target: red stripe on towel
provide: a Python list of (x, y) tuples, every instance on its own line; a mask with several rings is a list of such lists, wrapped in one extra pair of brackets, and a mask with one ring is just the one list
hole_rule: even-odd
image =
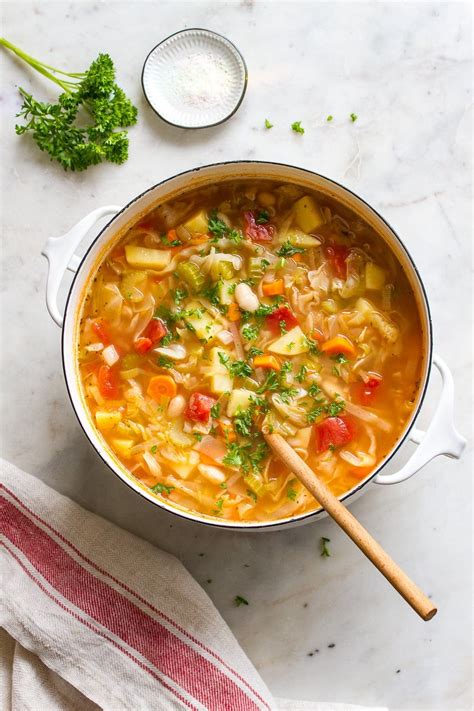
[(82, 617), (73, 610), (70, 609), (49, 591), (36, 576), (32, 574), (16, 554), (8, 548), (4, 542), (0, 541), (0, 543), (17, 562), (21, 566), (24, 571), (46, 595), (65, 611), (92, 631), (105, 639), (122, 652), (144, 670), (150, 674), (155, 678), (166, 688), (188, 707), (195, 710), (197, 707), (191, 703), (171, 686), (166, 683), (161, 677), (150, 669), (139, 659), (133, 655), (114, 640), (105, 634), (98, 628)]
[(92, 567), (103, 575), (107, 577), (118, 585), (124, 590), (135, 597), (139, 601), (147, 606), (151, 610), (172, 625), (177, 630), (218, 661), (248, 688), (262, 703), (264, 707), (270, 711), (270, 707), (260, 694), (234, 669), (227, 664), (221, 657), (169, 617), (132, 589), (88, 558), (75, 546), (58, 531), (33, 511), (23, 502), (9, 489), (0, 483), (0, 489), (2, 488), (30, 515), (46, 527), (80, 557)]
[(158, 622), (150, 617), (120, 593), (85, 569), (75, 560), (54, 540), (4, 497), (0, 497), (4, 533), (9, 539), (28, 559), (49, 584), (68, 600), (146, 658), (148, 661), (211, 711), (249, 711), (259, 708), (238, 685), (210, 662)]

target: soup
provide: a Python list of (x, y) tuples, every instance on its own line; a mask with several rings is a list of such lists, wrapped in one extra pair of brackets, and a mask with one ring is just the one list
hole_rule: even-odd
[(236, 522), (280, 520), (314, 510), (319, 505), (268, 449), (262, 432), (280, 432), (338, 496), (352, 489), (378, 466), (400, 437), (414, 406), (421, 372), (422, 331), (414, 295), (398, 261), (369, 225), (327, 197), (289, 184), (241, 179), (191, 191), (157, 207), (132, 227), (99, 265), (83, 299), (77, 353), (83, 396), (92, 420), (108, 446), (132, 476), (157, 497), (183, 509)]

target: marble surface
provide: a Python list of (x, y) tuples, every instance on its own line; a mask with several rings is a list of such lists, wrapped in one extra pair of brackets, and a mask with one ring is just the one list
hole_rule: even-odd
[[(14, 114), (19, 107), (18, 84), (44, 97), (55, 97), (55, 88), (2, 52), (1, 116), (2, 138), (1, 184), (2, 252), (2, 454), (86, 507), (179, 556), (206, 589), (274, 693), (295, 698), (387, 705), (393, 710), (466, 711), (471, 708), (471, 456), (468, 450), (462, 461), (436, 459), (408, 482), (392, 487), (371, 487), (352, 509), (395, 558), (440, 605), (437, 618), (423, 624), (328, 519), (294, 530), (263, 534), (225, 533), (185, 523), (144, 503), (103, 466), (83, 436), (67, 399), (60, 363), (60, 333), (47, 314), (44, 300), (46, 264), (39, 253), (47, 237), (60, 235), (87, 212), (103, 204), (124, 203), (151, 184), (184, 169), (214, 161), (247, 158), (284, 161), (313, 169), (343, 182), (377, 207), (398, 230), (419, 266), (431, 302), (436, 348), (451, 366), (456, 384), (456, 418), (461, 433), (470, 433), (470, 273), (471, 11), (468, 3), (216, 2), (2, 2), (4, 36), (49, 63), (80, 71), (100, 51), (108, 50), (118, 65), (119, 80), (139, 106), (139, 123), (131, 132), (130, 160), (125, 166), (102, 165), (81, 174), (66, 174), (36, 150), (28, 138), (14, 135)], [(177, 29), (194, 26), (210, 28), (226, 35), (242, 50), (249, 68), (248, 93), (237, 115), (223, 126), (201, 131), (180, 131), (161, 122), (145, 103), (139, 80), (142, 63), (150, 48)], [(435, 375), (418, 425), (427, 425), (434, 410), (439, 384)], [(324, 535), (331, 539), (331, 558), (319, 557), (319, 540)], [(249, 599), (249, 607), (234, 608), (231, 602), (237, 593)], [(294, 120), (300, 120), (307, 131), (302, 137), (289, 130)], [(270, 132), (262, 127), (267, 116), (275, 126)], [(349, 121), (351, 111), (359, 115), (355, 124)]]

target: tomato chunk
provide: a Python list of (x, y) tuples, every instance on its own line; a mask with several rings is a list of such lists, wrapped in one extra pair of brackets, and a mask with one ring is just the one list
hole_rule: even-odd
[(253, 211), (248, 211), (243, 214), (244, 220), (244, 230), (247, 237), (256, 242), (267, 242), (272, 241), (275, 231), (275, 226), (269, 223), (261, 224), (257, 223), (255, 215)]
[(143, 356), (146, 353), (152, 348), (153, 344), (152, 339), (144, 337), (140, 337), (135, 340), (134, 345), (136, 352)]
[(347, 269), (346, 260), (349, 253), (348, 248), (342, 245), (332, 244), (325, 247), (325, 254), (328, 259), (335, 274), (338, 278), (346, 280), (347, 276)]
[(162, 339), (168, 332), (168, 330), (165, 324), (162, 320), (157, 318), (150, 321), (148, 325), (143, 332), (142, 336), (149, 339), (154, 343)]
[(339, 447), (351, 441), (353, 437), (349, 424), (344, 417), (328, 417), (315, 427), (317, 438), (317, 447), (320, 452), (327, 450), (330, 446)]
[(379, 387), (381, 384), (381, 380), (375, 378), (371, 378), (366, 382), (356, 383), (356, 392), (357, 398), (362, 405), (368, 406), (372, 405), (377, 396)]
[(118, 377), (116, 371), (112, 368), (106, 365), (101, 365), (98, 371), (98, 384), (99, 390), (102, 396), (107, 399), (118, 399), (120, 394)]
[(111, 343), (110, 337), (108, 331), (108, 325), (105, 319), (99, 318), (92, 323), (92, 328), (96, 334), (100, 339), (101, 342), (106, 346)]
[(211, 408), (215, 405), (216, 401), (215, 399), (202, 393), (196, 392), (191, 395), (184, 415), (189, 419), (196, 422), (206, 422), (209, 420)]
[(299, 324), (295, 316), (287, 306), (281, 306), (266, 317), (266, 323), (271, 329), (277, 333), (281, 333), (280, 325), (283, 321), (286, 327), (287, 332)]

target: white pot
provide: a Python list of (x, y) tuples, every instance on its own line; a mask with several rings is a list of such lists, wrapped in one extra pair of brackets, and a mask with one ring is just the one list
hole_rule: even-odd
[[(273, 179), (296, 184), (325, 193), (355, 212), (374, 228), (402, 264), (418, 304), (423, 332), (423, 361), (421, 381), (413, 411), (399, 439), (378, 468), (351, 490), (342, 496), (340, 500), (348, 500), (365, 491), (370, 481), (379, 484), (394, 484), (408, 479), (433, 458), (441, 454), (459, 459), (466, 444), (465, 439), (456, 431), (453, 420), (454, 391), (451, 373), (440, 357), (432, 354), (432, 329), (430, 313), (425, 291), (415, 264), (398, 236), (385, 220), (371, 207), (354, 193), (327, 178), (307, 170), (283, 164), (251, 161), (216, 164), (190, 170), (159, 183), (137, 197), (124, 207), (110, 206), (97, 209), (83, 219), (64, 236), (48, 239), (43, 251), (49, 262), (46, 299), (49, 314), (62, 329), (62, 359), (67, 388), (74, 410), (83, 429), (92, 445), (103, 460), (128, 486), (153, 504), (187, 519), (218, 527), (237, 530), (261, 530), (288, 527), (316, 520), (326, 513), (321, 510), (302, 514), (283, 521), (239, 523), (218, 519), (212, 519), (201, 514), (181, 509), (152, 495), (147, 488), (131, 476), (106, 444), (90, 418), (81, 391), (74, 349), (77, 338), (81, 299), (98, 264), (131, 225), (157, 205), (188, 190), (230, 179), (247, 178)], [(438, 405), (428, 429), (424, 432), (414, 427), (428, 384), (432, 363), (436, 365), (442, 379), (442, 389)], [(419, 445), (410, 459), (398, 472), (390, 475), (381, 472), (407, 438)], [(75, 255), (75, 250), (88, 231), (105, 215), (115, 215), (98, 235), (82, 259)], [(76, 273), (68, 296), (63, 319), (57, 304), (58, 291), (66, 269)]]

